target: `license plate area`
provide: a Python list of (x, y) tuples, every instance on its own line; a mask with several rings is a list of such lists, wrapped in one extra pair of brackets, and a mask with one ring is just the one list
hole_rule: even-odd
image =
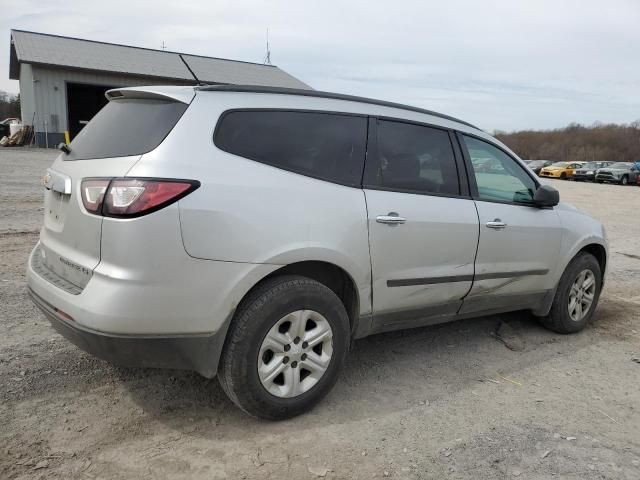
[(57, 231), (60, 231), (64, 225), (66, 214), (71, 196), (51, 190), (46, 193), (45, 210), (45, 225)]
[(64, 225), (65, 218), (72, 192), (72, 182), (71, 177), (60, 172), (58, 172), (50, 168), (47, 171), (43, 179), (43, 184), (46, 190), (45, 199), (45, 226), (55, 231), (60, 231)]
[(59, 277), (79, 287), (84, 288), (92, 276), (92, 271), (88, 268), (78, 264), (52, 250), (44, 245), (41, 245), (39, 253), (41, 262), (44, 267)]

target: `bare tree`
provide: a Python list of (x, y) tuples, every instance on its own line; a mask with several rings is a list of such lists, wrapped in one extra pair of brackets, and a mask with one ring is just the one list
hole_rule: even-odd
[(574, 123), (560, 129), (539, 131), (527, 130), (508, 133), (496, 132), (495, 136), (513, 150), (524, 159), (543, 159), (559, 161), (640, 161), (640, 119), (630, 124), (604, 124), (597, 122), (589, 127)]
[(0, 90), (0, 120), (9, 117), (20, 117), (20, 100), (19, 95), (12, 95), (4, 91)]

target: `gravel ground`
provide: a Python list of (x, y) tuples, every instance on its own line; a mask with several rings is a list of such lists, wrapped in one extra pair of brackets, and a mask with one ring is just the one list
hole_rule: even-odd
[[(554, 181), (564, 200), (588, 211), (606, 224), (612, 246), (606, 287), (593, 323), (581, 334), (562, 336), (544, 330), (526, 313), (487, 317), (408, 331), (377, 335), (357, 342), (336, 388), (313, 412), (290, 421), (271, 423), (246, 417), (226, 399), (217, 382), (184, 371), (119, 369), (84, 353), (56, 334), (26, 296), (24, 272), (28, 254), (36, 241), (42, 214), (40, 178), (56, 154), (44, 150), (0, 149), (0, 400), (0, 478), (145, 478), (212, 479), (393, 478), (404, 479), (444, 478), (465, 479), (500, 478), (640, 479), (640, 362), (640, 317), (640, 222), (636, 214), (640, 199), (640, 188)], [(493, 335), (500, 325), (513, 336), (512, 350)]]

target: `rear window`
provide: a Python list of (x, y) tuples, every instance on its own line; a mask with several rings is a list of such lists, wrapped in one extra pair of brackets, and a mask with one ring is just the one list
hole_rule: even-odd
[(367, 121), (365, 117), (315, 112), (281, 111), (232, 111), (223, 115), (216, 130), (214, 141), (217, 147), (226, 152), (297, 173), (341, 184), (352, 186), (360, 186), (364, 161), (367, 130)]
[(117, 99), (109, 102), (81, 131), (70, 144), (71, 153), (63, 158), (67, 160), (78, 160), (137, 155), (149, 152), (159, 145), (176, 124), (189, 105), (178, 102), (150, 99)]

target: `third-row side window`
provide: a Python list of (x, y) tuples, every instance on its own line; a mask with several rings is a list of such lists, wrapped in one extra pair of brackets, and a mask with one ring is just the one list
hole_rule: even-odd
[(227, 152), (283, 169), (337, 183), (354, 186), (360, 186), (365, 154), (367, 131), (367, 118), (363, 117), (325, 113), (285, 111), (231, 111), (223, 116), (217, 128), (214, 141), (217, 147)]

